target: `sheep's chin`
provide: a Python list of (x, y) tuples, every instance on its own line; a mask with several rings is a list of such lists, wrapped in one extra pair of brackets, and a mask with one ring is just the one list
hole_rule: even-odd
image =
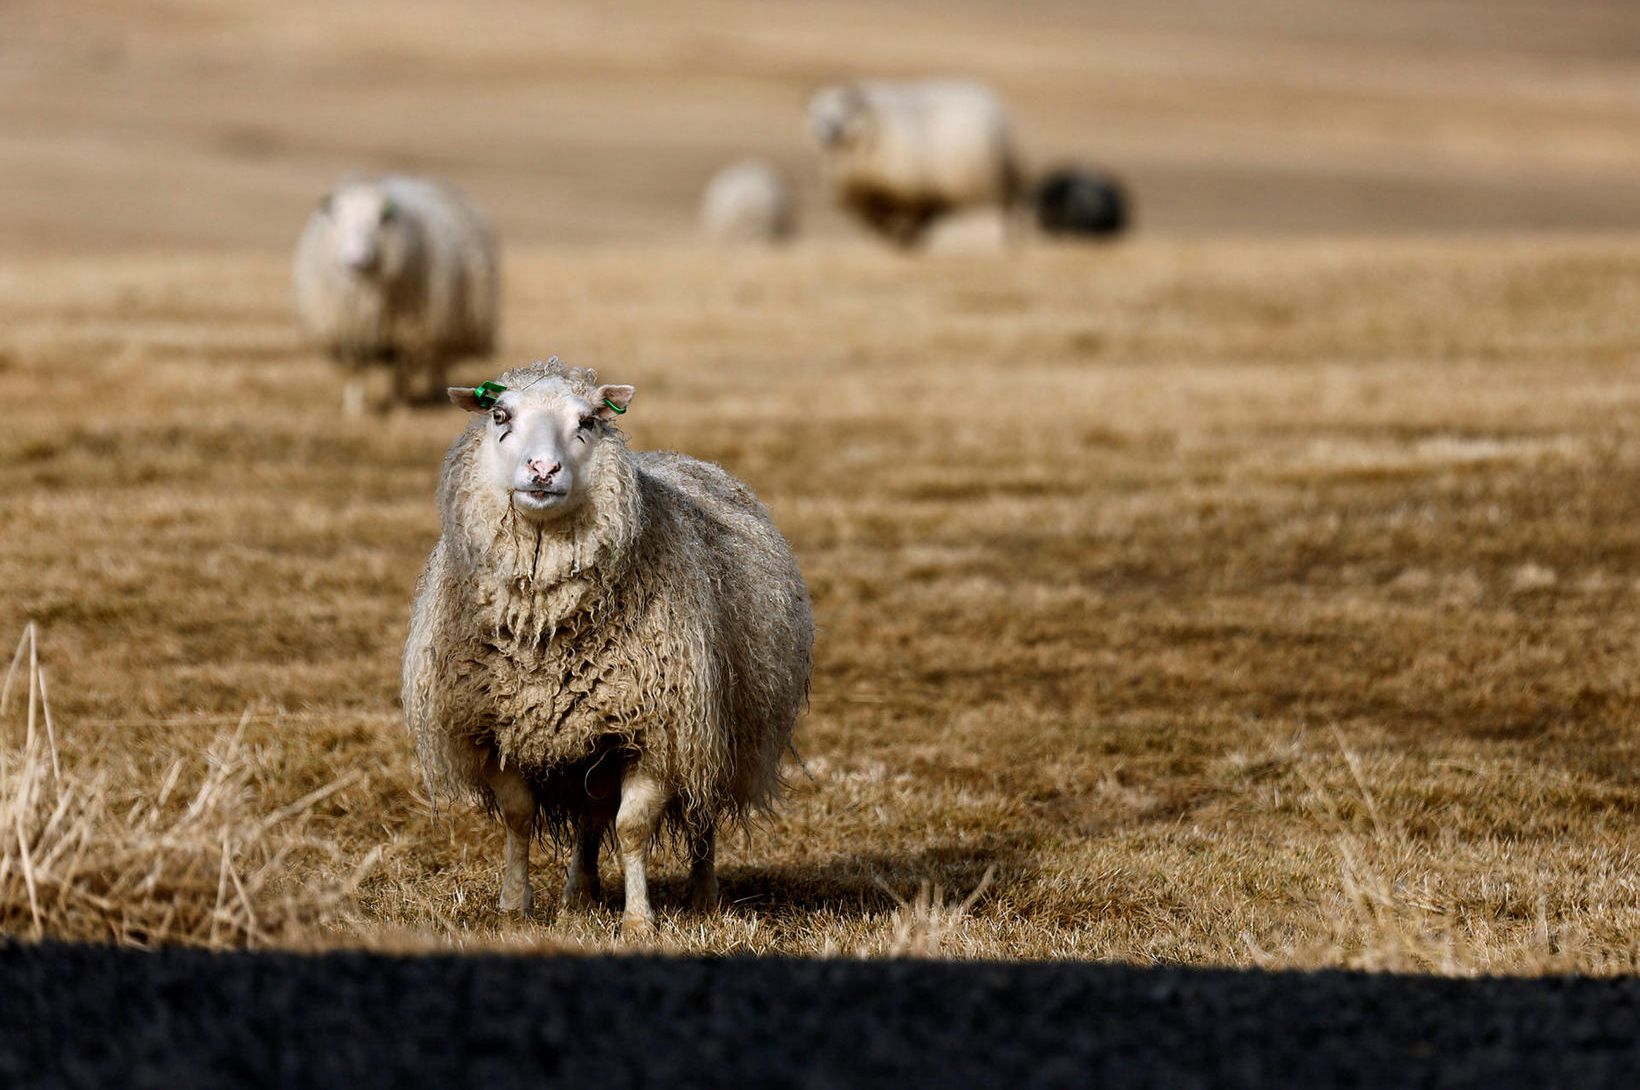
[(547, 522), (552, 521), (564, 513), (571, 505), (571, 495), (566, 492), (513, 490), (511, 494), (512, 503), (515, 510), (526, 519), (537, 522)]

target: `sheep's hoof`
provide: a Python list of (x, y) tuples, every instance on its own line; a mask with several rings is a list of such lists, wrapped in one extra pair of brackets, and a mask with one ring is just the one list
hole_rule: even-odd
[(626, 941), (639, 941), (653, 939), (656, 935), (657, 931), (655, 922), (652, 916), (632, 915), (625, 915), (621, 921), (620, 930), (620, 937)]
[(522, 891), (503, 889), (500, 899), (500, 908), (503, 913), (514, 913), (526, 918), (530, 917), (533, 913), (533, 891), (526, 886)]

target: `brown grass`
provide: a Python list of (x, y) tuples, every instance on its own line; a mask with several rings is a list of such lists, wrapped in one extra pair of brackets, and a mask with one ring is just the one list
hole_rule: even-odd
[[(304, 835), (312, 807), (362, 778), (350, 774), (269, 812), (259, 801), (258, 781), (269, 777), (268, 756), (243, 742), (253, 714), (247, 709), (235, 728), (221, 733), (199, 754), (176, 757), (156, 784), (126, 772), (122, 755), (102, 755), (64, 774), (52, 724), (46, 672), (39, 666), (37, 630), (27, 626), (7, 677), (6, 696), (25, 661), (26, 727), (21, 747), (0, 749), (0, 932), (139, 945), (267, 946), (299, 944), (342, 905), (359, 876), (372, 866), (376, 852), (357, 862), (352, 873), (298, 885), (285, 880), (288, 872), (305, 864), (343, 864), (326, 838)], [(8, 702), (0, 695), (0, 718)]]
[[(766, 497), (810, 578), (820, 632), (814, 695), (788, 805), (751, 839), (726, 845), (722, 918), (664, 917), (662, 948), (710, 952), (889, 953), (1418, 968), (1447, 972), (1633, 971), (1639, 930), (1636, 732), (1640, 484), (1640, 250), (1613, 242), (1148, 242), (1117, 249), (1030, 249), (1004, 259), (911, 260), (843, 247), (737, 257), (681, 248), (513, 254), (507, 359), (557, 353), (640, 389), (626, 425), (638, 447), (674, 447), (720, 461)], [(334, 373), (302, 346), (289, 318), (283, 257), (174, 257), (0, 265), (0, 635), (38, 623), (59, 775), (39, 710), (30, 742), (23, 680), (0, 721), (0, 926), (13, 933), (226, 945), (606, 949), (616, 915), (517, 923), (495, 912), (500, 833), (480, 817), (427, 806), (395, 706), (398, 658), (412, 582), (437, 529), (431, 494), (454, 410), (341, 422)], [(679, 902), (681, 867), (662, 861), (658, 905)]]

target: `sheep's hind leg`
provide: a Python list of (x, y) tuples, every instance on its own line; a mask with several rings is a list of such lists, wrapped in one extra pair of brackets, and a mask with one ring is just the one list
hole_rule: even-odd
[(647, 882), (647, 858), (649, 847), (668, 802), (667, 792), (657, 780), (637, 768), (628, 771), (622, 782), (620, 802), (616, 818), (616, 832), (625, 879), (625, 903), (621, 931), (624, 937), (634, 938), (652, 935), (655, 928), (654, 915), (649, 902)]
[(568, 869), (562, 896), (562, 904), (566, 909), (584, 911), (595, 908), (602, 893), (598, 871), (598, 857), (601, 841), (608, 824), (607, 817), (602, 820), (584, 819), (577, 830), (577, 843)]
[(688, 895), (689, 905), (694, 912), (710, 912), (716, 909), (719, 903), (718, 885), (715, 869), (715, 825), (708, 824), (703, 828), (691, 832), (689, 840), (690, 869)]
[(529, 878), (529, 860), (530, 842), (534, 833), (537, 803), (533, 790), (516, 770), (502, 768), (492, 757), (485, 767), (486, 780), (492, 792), (506, 828), (506, 845), (499, 907), (505, 912), (517, 912), (527, 917), (533, 911), (533, 895)]

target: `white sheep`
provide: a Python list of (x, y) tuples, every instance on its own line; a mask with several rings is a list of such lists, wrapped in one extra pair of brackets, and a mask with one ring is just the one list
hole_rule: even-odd
[(726, 166), (712, 177), (704, 191), (700, 211), (701, 228), (713, 239), (728, 243), (770, 243), (786, 239), (793, 231), (793, 202), (789, 184), (784, 176), (773, 164), (761, 159), (745, 159)]
[(562, 902), (583, 908), (597, 899), (599, 843), (612, 823), (625, 880), (624, 932), (642, 934), (654, 928), (646, 881), (647, 849), (664, 820), (689, 848), (691, 907), (716, 905), (715, 832), (720, 821), (744, 817), (773, 801), (782, 784), (778, 767), (809, 689), (813, 633), (807, 590), (788, 547), (751, 491), (720, 468), (673, 452), (631, 452), (614, 421), (631, 403), (633, 387), (600, 384), (593, 370), (563, 367), (556, 359), (509, 371), (496, 384), (450, 389), (451, 399), (474, 414), (445, 459), (439, 494), (443, 531), (418, 585), (403, 667), (403, 706), (431, 790), (476, 799), (500, 815), (507, 831), (501, 909), (530, 913), (529, 845), (538, 830), (573, 845)]
[(963, 80), (889, 81), (868, 80), (822, 88), (811, 97), (808, 109), (809, 130), (822, 151), (824, 172), (836, 203), (888, 239), (906, 247), (918, 243), (931, 222), (952, 211), (986, 206), (1006, 210), (1019, 190), (1021, 174), (1006, 113), (999, 97), (985, 85)]
[(929, 253), (964, 254), (989, 254), (1004, 250), (1008, 242), (1009, 232), (1008, 214), (1003, 210), (993, 207), (980, 207), (954, 211), (931, 222), (923, 234), (922, 248)]
[(452, 187), (430, 179), (399, 175), (346, 179), (321, 201), (305, 225), (296, 249), (293, 280), (298, 313), (311, 336), (347, 371), (343, 408), (353, 415), (363, 408), (365, 368), (384, 363), (392, 369), (394, 399), (409, 400), (413, 375), (426, 374), (434, 394), (445, 386), (445, 369), (451, 360), (491, 354), (496, 338), (500, 288), (496, 247), (486, 219), (466, 197)]

